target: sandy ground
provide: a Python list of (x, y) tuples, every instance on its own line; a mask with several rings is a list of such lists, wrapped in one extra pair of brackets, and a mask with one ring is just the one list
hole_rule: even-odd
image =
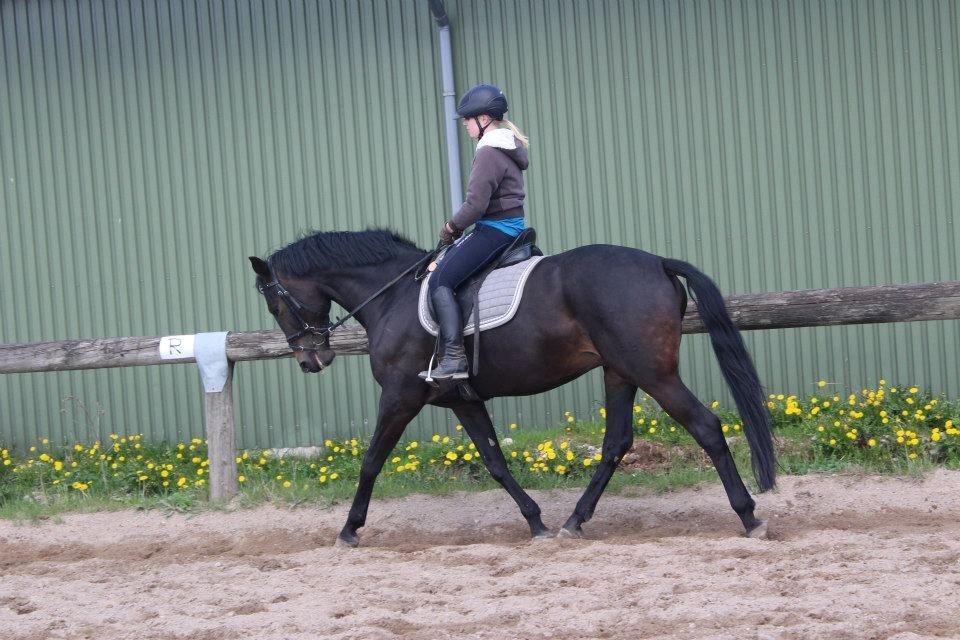
[[(286, 638), (960, 638), (960, 472), (939, 471), (920, 480), (851, 476), (786, 477), (777, 492), (758, 497), (760, 515), (771, 520), (771, 540), (745, 539), (719, 484), (671, 493), (606, 496), (586, 530), (591, 539), (527, 542), (525, 525), (506, 493), (498, 491), (441, 498), (422, 496), (373, 503), (359, 549), (337, 549), (330, 546), (348, 508), (259, 509), (192, 516), (137, 512), (66, 516), (62, 522), (31, 525), (0, 524), (0, 636), (6, 639), (75, 638), (180, 638), (185, 639)], [(549, 525), (558, 526), (573, 507), (578, 491), (535, 493)]]

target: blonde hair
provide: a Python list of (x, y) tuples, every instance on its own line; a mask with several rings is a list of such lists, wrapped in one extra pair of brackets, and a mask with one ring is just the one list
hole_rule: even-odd
[(506, 119), (502, 119), (501, 122), (502, 128), (510, 129), (513, 134), (520, 142), (523, 147), (529, 147), (529, 138), (521, 131), (517, 125)]

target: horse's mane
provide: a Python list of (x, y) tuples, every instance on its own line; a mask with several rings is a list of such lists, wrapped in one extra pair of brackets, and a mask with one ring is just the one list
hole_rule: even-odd
[(381, 263), (405, 253), (415, 252), (421, 254), (426, 253), (408, 239), (388, 229), (368, 229), (363, 231), (314, 232), (274, 252), (267, 260), (271, 267), (278, 269), (285, 274), (297, 277), (309, 275), (321, 271), (345, 267), (355, 267)]

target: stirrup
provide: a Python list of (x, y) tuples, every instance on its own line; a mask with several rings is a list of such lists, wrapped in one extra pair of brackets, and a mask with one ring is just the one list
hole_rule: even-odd
[(432, 372), (434, 365), (436, 354), (436, 352), (434, 352), (429, 360), (428, 367), (425, 371), (421, 371), (418, 376), (425, 381), (425, 382), (434, 386), (438, 386), (432, 376)]

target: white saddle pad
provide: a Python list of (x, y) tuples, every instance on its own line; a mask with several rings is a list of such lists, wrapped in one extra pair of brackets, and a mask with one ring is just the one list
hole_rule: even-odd
[[(527, 278), (534, 268), (546, 256), (535, 256), (527, 260), (507, 267), (494, 270), (485, 279), (480, 290), (480, 332), (506, 324), (516, 313)], [(428, 303), (428, 287), (432, 272), (422, 283), (419, 297), (418, 312), (420, 323), (427, 332), (434, 336), (438, 335), (438, 327), (432, 316)], [(464, 336), (475, 333), (473, 321), (474, 315), (472, 311), (465, 320)]]

